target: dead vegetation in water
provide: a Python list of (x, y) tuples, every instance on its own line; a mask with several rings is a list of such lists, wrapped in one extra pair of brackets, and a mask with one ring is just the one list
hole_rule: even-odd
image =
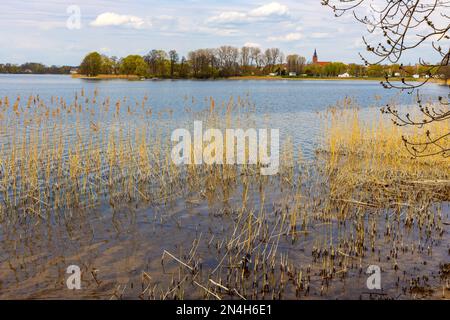
[[(168, 135), (171, 123), (177, 121), (170, 109), (155, 115), (146, 98), (138, 102), (125, 98), (112, 103), (108, 97), (101, 102), (96, 92), (90, 98), (83, 91), (70, 103), (54, 97), (49, 106), (38, 97), (31, 96), (24, 104), (19, 96), (13, 104), (5, 97), (0, 104), (0, 135), (2, 142), (0, 153), (0, 213), (3, 221), (20, 220), (22, 216), (45, 220), (59, 214), (87, 212), (105, 204), (116, 210), (125, 205), (153, 208), (158, 212), (160, 221), (174, 223), (173, 232), (190, 234), (191, 244), (168, 243), (161, 247), (161, 270), (154, 273), (146, 270), (133, 284), (116, 286), (111, 294), (112, 299), (135, 297), (143, 299), (269, 299), (331, 297), (340, 296), (335, 287), (361, 276), (370, 263), (382, 264), (385, 272), (394, 272), (396, 292), (404, 296), (412, 296), (431, 281), (443, 281), (439, 279), (417, 278), (417, 264), (425, 265), (421, 259), (413, 266), (408, 265), (408, 257), (433, 260), (433, 252), (442, 248), (442, 240), (447, 231), (448, 214), (443, 203), (449, 200), (449, 162), (443, 158), (413, 159), (402, 151), (401, 131), (383, 119), (366, 124), (348, 100), (343, 107), (331, 108), (326, 115), (325, 144), (314, 163), (306, 163), (300, 154), (294, 154), (292, 142), (287, 138), (282, 147), (279, 174), (270, 177), (259, 175), (259, 165), (198, 165), (176, 166), (171, 162)], [(205, 108), (200, 112), (192, 112), (195, 101), (185, 98), (185, 111), (190, 119), (202, 119), (208, 128), (253, 127), (255, 108), (248, 99), (234, 99), (219, 105), (212, 99), (205, 100)], [(205, 205), (208, 209), (202, 229), (169, 213), (171, 203), (180, 199), (184, 200), (186, 208)], [(129, 117), (136, 121), (131, 127)]]
[[(49, 105), (38, 96), (31, 96), (24, 102), (20, 95), (12, 104), (7, 96), (0, 100), (0, 201), (0, 218), (17, 218), (23, 215), (36, 216), (45, 219), (59, 211), (84, 210), (97, 207), (103, 203), (109, 203), (112, 207), (126, 203), (162, 204), (187, 194), (192, 189), (197, 190), (201, 188), (203, 197), (215, 190), (215, 179), (235, 180), (241, 176), (232, 165), (219, 168), (211, 166), (198, 167), (193, 165), (181, 168), (174, 165), (171, 160), (170, 128), (174, 127), (173, 110), (167, 109), (154, 114), (151, 107), (147, 105), (148, 97), (139, 102), (124, 98), (115, 102), (107, 98), (101, 101), (96, 90), (90, 98), (82, 90), (71, 103), (53, 96)], [(216, 107), (214, 100), (210, 99), (208, 107), (200, 114), (193, 113), (191, 107), (196, 101), (185, 98), (185, 113), (197, 118), (202, 116), (210, 126), (223, 127), (222, 118), (229, 124), (233, 113), (249, 113), (253, 107), (247, 100), (235, 99)], [(255, 172), (256, 168), (244, 166), (244, 171)]]
[[(405, 128), (394, 125), (383, 113), (369, 119), (364, 119), (360, 111), (351, 100), (347, 99), (337, 106), (329, 109), (325, 116), (327, 121), (325, 146), (322, 155), (326, 156), (326, 169), (332, 179), (331, 187), (336, 186), (331, 192), (332, 197), (374, 207), (389, 207), (393, 208), (413, 205), (425, 208), (432, 201), (450, 201), (450, 159), (439, 154), (423, 158), (413, 158), (404, 146), (401, 138), (405, 133)], [(432, 131), (438, 134), (446, 132), (450, 129), (448, 122), (432, 123)], [(408, 133), (411, 141), (423, 137), (423, 130), (416, 128), (411, 128)]]

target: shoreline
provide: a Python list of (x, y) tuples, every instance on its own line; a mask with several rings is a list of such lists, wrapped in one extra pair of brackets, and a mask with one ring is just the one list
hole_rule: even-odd
[[(385, 78), (381, 77), (350, 77), (346, 78), (332, 77), (301, 77), (267, 76), (243, 76), (241, 77), (231, 77), (226, 79), (231, 80), (260, 80), (279, 81), (283, 80), (294, 81), (376, 81), (380, 82), (381, 81), (385, 81)], [(406, 81), (414, 82), (418, 82), (424, 80), (424, 79), (405, 78)], [(402, 78), (391, 78), (390, 81), (401, 81)]]
[[(241, 80), (257, 80), (280, 81), (284, 80), (297, 81), (340, 81), (351, 80), (355, 81), (359, 80), (374, 81), (384, 81), (385, 79), (381, 77), (368, 77), (364, 78), (352, 77), (347, 78), (329, 77), (300, 77), (266, 76), (235, 76), (229, 77), (207, 78), (161, 78), (148, 78), (142, 77), (135, 75), (114, 75), (102, 74), (95, 76), (88, 76), (80, 74), (75, 74), (70, 77), (78, 79), (95, 80), (112, 80), (116, 79), (123, 80), (169, 80), (197, 80), (201, 81), (210, 80), (228, 80), (232, 81)], [(406, 80), (418, 82), (422, 79), (418, 79), (409, 78)], [(401, 78), (391, 78), (395, 81), (401, 81)]]
[[(194, 80), (203, 81), (207, 80), (244, 81), (281, 81), (285, 80), (290, 81), (379, 81), (377, 82), (385, 81), (385, 78), (381, 77), (350, 77), (346, 78), (332, 77), (294, 77), (272, 76), (236, 76), (225, 78), (198, 79), (192, 78), (146, 78), (135, 75), (112, 75), (102, 74), (94, 77), (78, 74), (72, 74), (71, 77), (75, 79), (90, 80), (127, 80), (131, 81), (146, 80), (154, 80), (158, 81), (167, 80)], [(427, 82), (450, 86), (450, 79), (445, 80), (437, 79), (431, 79)], [(424, 79), (405, 78), (405, 82), (420, 82), (426, 80)], [(389, 79), (392, 81), (401, 82), (402, 78), (398, 77)]]
[[(193, 81), (284, 81), (282, 80), (291, 81), (369, 81), (384, 82), (386, 78), (378, 77), (350, 77), (346, 78), (330, 77), (298, 77), (276, 76), (236, 76), (225, 78), (147, 78), (134, 75), (113, 75), (103, 74), (96, 76), (88, 76), (80, 74), (24, 74), (20, 73), (14, 74), (9, 75), (31, 75), (69, 76), (74, 79), (89, 80), (117, 80), (140, 81), (162, 81), (166, 80), (175, 81), (184, 81), (188, 80)], [(450, 79), (445, 80), (443, 79), (429, 79), (428, 82), (431, 83), (445, 86), (450, 86)], [(405, 82), (424, 82), (426, 79), (405, 78)], [(390, 81), (395, 82), (401, 82), (402, 78), (396, 78), (391, 78)], [(7, 73), (1, 75), (8, 75)]]
[(114, 75), (102, 74), (95, 76), (88, 76), (80, 74), (72, 74), (71, 77), (75, 79), (92, 80), (116, 80), (114, 79), (123, 80), (139, 80), (142, 78), (136, 75)]

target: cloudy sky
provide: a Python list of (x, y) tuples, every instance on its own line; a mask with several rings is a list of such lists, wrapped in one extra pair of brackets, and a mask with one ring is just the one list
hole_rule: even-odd
[[(240, 0), (136, 0), (132, 1), (116, 0), (74, 0), (70, 1), (54, 0), (0, 0), (0, 63), (10, 62), (19, 63), (30, 61), (61, 65), (64, 64), (77, 65), (86, 53), (95, 50), (108, 55), (124, 56), (131, 53), (144, 54), (154, 48), (167, 50), (176, 49), (183, 56), (191, 49), (216, 47), (221, 45), (275, 47), (281, 48), (286, 54), (296, 53), (306, 56), (309, 61), (316, 47), (321, 61), (361, 62), (357, 52), (365, 52), (361, 37), (366, 32), (365, 27), (355, 22), (351, 15), (335, 18), (331, 10), (321, 5), (319, 0), (248, 0), (244, 1)], [(431, 50), (424, 49), (418, 53), (428, 59), (432, 59)], [(417, 56), (408, 55), (405, 62), (416, 62)], [(79, 11), (80, 19), (76, 19)]]

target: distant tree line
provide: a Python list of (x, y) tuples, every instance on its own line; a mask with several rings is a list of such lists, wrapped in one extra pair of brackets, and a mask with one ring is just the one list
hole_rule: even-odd
[(69, 66), (47, 66), (43, 64), (39, 63), (28, 62), (20, 65), (7, 63), (5, 64), (0, 64), (0, 73), (5, 74), (5, 73), (12, 74), (69, 74), (73, 67)]
[[(424, 76), (429, 74), (429, 69), (420, 65), (411, 65), (405, 66), (400, 64), (384, 65), (375, 65), (345, 64), (341, 62), (332, 62), (325, 64), (315, 64), (308, 61), (304, 56), (297, 54), (285, 55), (279, 48), (271, 48), (264, 50), (257, 47), (246, 47), (238, 48), (230, 46), (222, 46), (214, 49), (200, 49), (190, 52), (185, 56), (181, 56), (174, 50), (167, 52), (163, 50), (152, 50), (144, 56), (136, 55), (130, 55), (123, 58), (103, 55), (97, 52), (92, 52), (86, 55), (78, 68), (69, 66), (49, 66), (39, 63), (25, 63), (21, 65), (11, 64), (0, 64), (0, 73), (35, 74), (68, 74), (73, 70), (78, 69), (78, 73), (90, 76), (96, 76), (100, 74), (111, 75), (133, 75), (148, 78), (161, 78), (182, 79), (191, 78), (204, 79), (249, 76), (264, 76), (270, 74), (285, 76), (293, 75), (307, 77), (334, 77), (346, 73), (353, 77), (381, 77), (390, 76), (407, 77), (416, 74)], [(450, 79), (450, 71), (448, 67), (439, 69), (439, 77)]]
[(314, 64), (310, 62), (303, 56), (296, 54), (285, 55), (279, 48), (272, 48), (264, 50), (257, 47), (246, 47), (238, 48), (230, 46), (223, 46), (213, 49), (200, 49), (190, 52), (185, 56), (181, 56), (174, 50), (167, 52), (163, 50), (152, 50), (144, 56), (136, 55), (130, 55), (124, 58), (110, 57), (94, 52), (88, 54), (83, 60), (78, 72), (92, 77), (101, 74), (124, 75), (134, 75), (147, 78), (170, 78), (175, 79), (192, 78), (203, 79), (245, 76), (261, 76), (271, 74), (276, 74), (282, 76), (292, 75), (314, 77), (336, 77), (341, 74), (346, 73), (354, 77), (379, 77), (392, 76), (407, 77), (415, 74), (426, 75), (427, 69), (421, 66), (404, 66), (399, 64), (389, 65), (372, 65), (346, 64), (339, 62), (333, 62), (326, 64)]

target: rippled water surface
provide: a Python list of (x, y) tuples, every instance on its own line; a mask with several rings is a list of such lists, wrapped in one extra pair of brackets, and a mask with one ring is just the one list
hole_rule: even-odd
[[(163, 260), (164, 249), (193, 267), (197, 256), (204, 272), (196, 279), (213, 290), (218, 289), (206, 279), (208, 272), (220, 265), (219, 273), (225, 274), (237, 266), (229, 265), (225, 245), (232, 234), (239, 236), (235, 229), (237, 213), (243, 205), (243, 185), (230, 186), (229, 194), (221, 194), (214, 200), (207, 197), (205, 190), (189, 191), (167, 203), (124, 203), (120, 207), (100, 197), (98, 206), (82, 210), (69, 210), (45, 217), (9, 217), (0, 224), (0, 298), (144, 298), (213, 298), (191, 279), (185, 281), (179, 277), (187, 269), (166, 255)], [(266, 293), (263, 276), (241, 280), (250, 287), (253, 280), (259, 287), (252, 292), (240, 292), (250, 298), (352, 298), (392, 298), (439, 297), (443, 284), (440, 273), (441, 263), (449, 263), (449, 203), (438, 203), (432, 216), (442, 227), (441, 233), (431, 236), (419, 226), (404, 228), (404, 213), (389, 209), (376, 211), (353, 203), (346, 210), (355, 214), (352, 219), (340, 221), (335, 218), (321, 216), (320, 208), (330, 181), (320, 181), (315, 189), (311, 187), (308, 201), (300, 199), (300, 205), (311, 201), (314, 205), (307, 228), (295, 242), (288, 236), (280, 237), (276, 228), (280, 220), (280, 212), (297, 201), (286, 191), (291, 186), (275, 181), (261, 187), (261, 180), (250, 180), (247, 194), (249, 212), (267, 212), (267, 230), (269, 242), (278, 237), (277, 248), (282, 260), (288, 256), (296, 273), (289, 266), (288, 277), (308, 279), (308, 290), (301, 284), (301, 292), (296, 292), (293, 278), (283, 289), (277, 284)], [(414, 97), (406, 92), (385, 89), (376, 81), (157, 81), (87, 81), (66, 76), (14, 75), (0, 75), (0, 99), (8, 95), (11, 105), (19, 95), (24, 103), (31, 94), (50, 104), (52, 98), (62, 98), (69, 103), (83, 90), (89, 98), (96, 92), (100, 103), (109, 98), (112, 106), (120, 100), (131, 106), (139, 104), (148, 96), (147, 102), (159, 124), (168, 130), (189, 124), (195, 112), (209, 108), (212, 98), (218, 106), (242, 99), (255, 107), (256, 127), (280, 128), (282, 141), (291, 136), (296, 150), (301, 149), (305, 160), (314, 160), (323, 127), (319, 113), (343, 99), (351, 98), (360, 106), (369, 121), (379, 115), (378, 108), (390, 102), (406, 107), (412, 104)], [(378, 264), (383, 272), (383, 291), (372, 294), (366, 287), (365, 269), (372, 264)], [(67, 265), (78, 264), (83, 271), (83, 291), (68, 291), (65, 285)], [(369, 246), (369, 226), (373, 232), (371, 238), (376, 250), (368, 250), (363, 256), (353, 255), (355, 251), (346, 245), (360, 239), (364, 246)], [(430, 84), (421, 89), (425, 99), (448, 95), (448, 87)], [(85, 125), (89, 127), (92, 123), (107, 128), (113, 119), (96, 112)], [(133, 116), (121, 115), (122, 125), (133, 127), (142, 119), (138, 111)], [(0, 129), (0, 149), (7, 153), (9, 132)], [(329, 266), (330, 247), (349, 251), (332, 253), (336, 257), (336, 266)], [(284, 270), (272, 270), (274, 278), (285, 277)], [(238, 298), (238, 294), (220, 291), (224, 298)], [(174, 284), (177, 280), (186, 291), (178, 290)], [(250, 257), (248, 263), (255, 263), (255, 257)], [(325, 276), (323, 270), (334, 270)], [(382, 234), (386, 230), (393, 230), (391, 234)], [(262, 197), (261, 189), (265, 189), (266, 196)]]
[[(186, 118), (185, 107), (198, 111), (209, 107), (211, 97), (219, 104), (226, 103), (231, 99), (248, 99), (256, 106), (257, 114), (261, 121), (257, 126), (262, 126), (266, 117), (270, 119), (269, 127), (280, 129), (282, 136), (291, 136), (297, 146), (301, 147), (305, 157), (312, 157), (321, 127), (321, 122), (317, 116), (317, 112), (323, 111), (343, 98), (351, 98), (363, 108), (382, 106), (395, 100), (396, 104), (410, 105), (416, 97), (405, 92), (400, 93), (396, 90), (386, 90), (376, 81), (305, 81), (292, 81), (288, 80), (276, 81), (226, 81), (135, 81), (117, 80), (105, 81), (73, 79), (69, 76), (49, 75), (0, 75), (0, 97), (8, 96), (12, 101), (19, 95), (26, 100), (29, 95), (38, 95), (48, 102), (53, 97), (61, 97), (69, 103), (74, 99), (76, 93), (84, 89), (89, 97), (97, 89), (100, 102), (108, 96), (113, 103), (126, 97), (132, 102), (140, 103), (145, 96), (149, 97), (149, 104), (155, 114), (161, 111), (173, 110), (172, 117), (182, 122)], [(430, 84), (421, 90), (424, 98), (442, 96), (448, 96), (448, 87)]]

